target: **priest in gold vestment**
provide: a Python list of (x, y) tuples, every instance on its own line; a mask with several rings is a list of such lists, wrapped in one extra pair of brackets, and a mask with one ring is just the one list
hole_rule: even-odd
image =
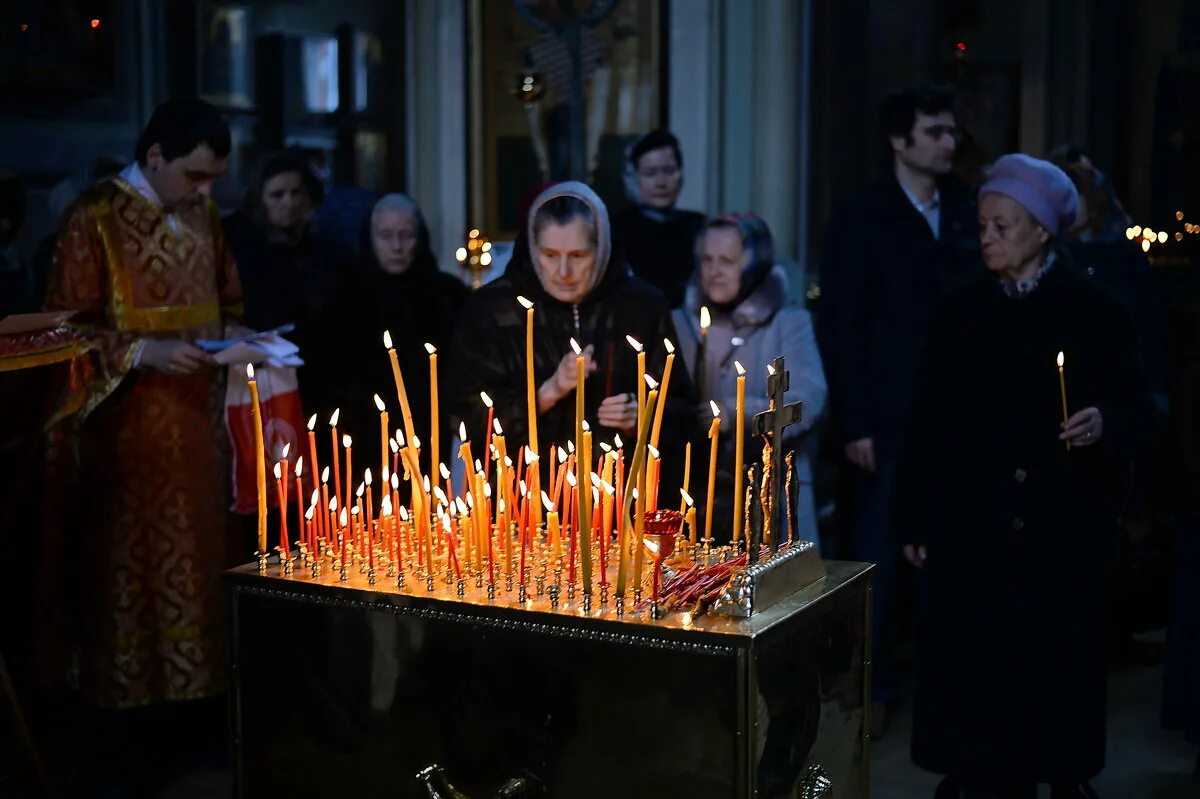
[(226, 564), (228, 469), (221, 423), (223, 388), (222, 372), (194, 342), (200, 338), (222, 338), (224, 323), (237, 314), (241, 291), (210, 192), (230, 150), (230, 132), (216, 110), (201, 101), (166, 102), (156, 110), (138, 142), (135, 162), (118, 176), (87, 189), (68, 211), (59, 240), (46, 301), (50, 308), (77, 311), (72, 321), (85, 331), (94, 347), (95, 372), (75, 434), (79, 481), (75, 522), (64, 531), (66, 549), (79, 564), (78, 679), (83, 696), (100, 707), (123, 708), (213, 696), (225, 688), (224, 622), (219, 575)]

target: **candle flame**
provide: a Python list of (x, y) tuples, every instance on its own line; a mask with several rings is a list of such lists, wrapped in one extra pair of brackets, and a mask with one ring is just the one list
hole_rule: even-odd
[(321, 478), (323, 482), (327, 484), (330, 472), (330, 468), (331, 467), (327, 466), (323, 469)]
[(658, 543), (649, 537), (644, 537), (643, 542), (644, 546), (656, 556), (658, 555), (659, 551)]
[(393, 473), (390, 477), (390, 484), (393, 489), (398, 489), (399, 485), (399, 478), (397, 474)]
[(637, 488), (633, 488), (631, 492), (631, 495), (635, 501), (639, 498), (639, 492)]
[(465, 516), (468, 512), (468, 508), (466, 504), (461, 497), (456, 497), (454, 500), (454, 505), (457, 510), (458, 514)]
[(575, 454), (575, 446), (573, 441), (568, 440), (567, 445), (567, 449), (570, 454)]
[(401, 505), (398, 510), (398, 515), (400, 516), (401, 520), (407, 522), (409, 519), (409, 514), (407, 509), (405, 506)]
[(660, 460), (660, 453), (658, 449), (652, 445), (647, 444), (647, 448), (649, 453), (655, 460)]
[(319, 500), (319, 489), (314, 488), (312, 494), (310, 498), (310, 505), (315, 507), (315, 506)]
[(519, 481), (520, 492), (522, 497), (526, 496), (528, 492), (528, 488), (525, 480), (523, 479)]
[(450, 478), (450, 472), (445, 463), (439, 463), (439, 473), (442, 479), (446, 480)]
[(290, 442), (286, 442), (283, 447), (281, 455), (281, 458), (285, 460), (288, 458), (290, 450)]
[(276, 462), (273, 469), (275, 478), (278, 480), (282, 479), (282, 462)]
[(414, 435), (411, 442), (411, 447), (416, 450), (420, 450), (421, 446), (420, 439)]
[(424, 347), (429, 355), (433, 355), (436, 354), (437, 350), (435, 346), (428, 342), (424, 342)]
[(386, 464), (382, 466), (382, 470), (381, 477), (382, 481), (385, 486), (389, 484), (390, 470)]
[(746, 370), (744, 368), (740, 363), (740, 362), (735, 360), (734, 364), (736, 369), (739, 376), (743, 376), (746, 374)]
[(337, 427), (340, 416), (340, 408), (335, 408), (335, 411), (331, 415), (329, 423), (331, 427)]
[(526, 464), (531, 466), (539, 462), (539, 458), (538, 454), (527, 447), (525, 447), (526, 455), (526, 459), (525, 457)]
[(600, 505), (600, 491), (598, 487), (594, 487), (591, 489), (593, 500), (593, 505)]
[(343, 447), (347, 449), (352, 447), (352, 437), (347, 434), (343, 434), (342, 441)]
[(599, 445), (602, 450), (607, 454), (612, 452), (612, 446), (605, 442), (600, 442)]
[(490, 483), (484, 483), (484, 488), (483, 492), (485, 497), (489, 499), (492, 497), (492, 491)]
[(475, 459), (475, 471), (482, 474), (482, 463), (479, 459)]
[(573, 488), (577, 486), (578, 482), (573, 472), (569, 471), (566, 474), (566, 481), (569, 486)]
[(706, 332), (711, 325), (711, 315), (707, 306), (701, 306), (700, 310), (699, 321), (700, 327), (703, 332)]
[(449, 516), (442, 512), (441, 519), (442, 528), (445, 533), (451, 533), (451, 525)]
[(591, 428), (587, 420), (582, 420), (581, 425), (583, 432), (590, 432)]
[(336, 512), (338, 505), (336, 497), (331, 497), (328, 505), (328, 509), (332, 512)]
[(365, 483), (361, 482), (356, 489), (355, 496), (359, 498), (363, 496), (365, 489)]
[(606, 494), (610, 496), (614, 495), (616, 490), (614, 486), (605, 481), (601, 480), (601, 484)]
[(445, 493), (440, 486), (433, 486), (433, 493), (436, 499), (440, 502), (447, 505), (450, 503)]
[(350, 509), (351, 516), (357, 516), (361, 514), (362, 511), (361, 504)]
[(570, 340), (570, 345), (577, 357), (582, 355), (582, 350), (579, 345), (577, 341), (572, 337)]
[(377, 409), (381, 412), (385, 411), (386, 407), (384, 402), (380, 396), (376, 393), (373, 398)]
[(517, 300), (526, 310), (530, 310), (534, 307), (534, 303), (529, 300), (523, 296), (517, 295)]
[(557, 447), (552, 444), (552, 452), (557, 452), (557, 459), (560, 464), (565, 463), (568, 457), (565, 448)]
[(634, 350), (635, 352), (640, 353), (644, 350), (643, 345), (636, 339), (630, 335), (626, 335), (626, 339), (629, 344)]
[(307, 429), (312, 432), (315, 428), (315, 424), (317, 419), (317, 414), (313, 413), (309, 418), (307, 424)]
[(405, 448), (405, 439), (402, 430), (397, 429), (395, 433), (394, 439), (400, 448)]
[(514, 464), (510, 456), (504, 456), (504, 462), (507, 469), (512, 469)]
[(460, 442), (464, 443), (464, 444), (468, 442), (466, 430), (464, 421), (460, 423), (458, 430), (458, 435)]
[(493, 402), (489, 395), (484, 391), (480, 391), (480, 397), (482, 402), (488, 409), (493, 408)]
[(385, 495), (381, 503), (381, 516), (391, 516), (393, 511), (390, 497)]
[(399, 450), (399, 446), (394, 439), (389, 439), (389, 447), (393, 454), (398, 454)]
[(663, 342), (668, 354), (672, 354), (675, 352), (675, 348), (669, 339), (664, 338)]
[(314, 515), (315, 505), (309, 507), (305, 514), (305, 519), (311, 521)]
[(503, 498), (502, 498), (497, 501), (498, 510), (502, 515), (506, 510), (506, 504)]
[(593, 486), (599, 486), (601, 482), (600, 476), (594, 472), (590, 472), (590, 481)]
[(546, 492), (541, 490), (541, 496), (542, 502), (545, 508), (549, 512), (555, 512), (555, 505), (550, 499)]
[(472, 510), (474, 509), (474, 499), (472, 494), (468, 493), (466, 496), (466, 503), (468, 507)]
[(772, 364), (767, 364), (766, 368), (769, 376), (774, 376), (776, 373), (774, 368)]
[(431, 485), (429, 476), (425, 475), (423, 478), (423, 489), (427, 495), (430, 491)]
[(339, 515), (339, 522), (342, 527), (347, 526), (348, 520), (347, 512), (346, 508), (342, 508)]
[(1065, 359), (1064, 352), (1060, 351), (1057, 356), (1057, 364), (1060, 369), (1064, 367), (1065, 363)]
[(720, 410), (717, 404), (712, 400), (710, 400), (710, 407), (714, 418), (718, 418), (720, 415)]
[(364, 471), (364, 481), (367, 486), (372, 486), (372, 474), (370, 468), (366, 468)]
[(500, 423), (500, 420), (496, 418), (493, 418), (493, 429), (496, 436), (503, 436), (503, 429)]
[(246, 369), (246, 373), (248, 380), (252, 381), (255, 379), (254, 374), (254, 369), (252, 364), (247, 364)]
[(303, 457), (302, 455), (297, 458), (294, 470), (294, 475), (298, 478), (302, 476), (303, 470)]
[(643, 376), (646, 383), (650, 390), (654, 390), (658, 388), (658, 382), (650, 375), (648, 374)]
[(393, 349), (393, 345), (392, 338), (389, 331), (385, 330), (383, 334), (383, 341), (385, 348), (389, 350)]
[(623, 442), (619, 434), (614, 434), (614, 444), (617, 449), (623, 449)]
[(681, 488), (680, 493), (683, 499), (688, 507), (692, 507), (694, 503), (693, 499), (687, 491)]

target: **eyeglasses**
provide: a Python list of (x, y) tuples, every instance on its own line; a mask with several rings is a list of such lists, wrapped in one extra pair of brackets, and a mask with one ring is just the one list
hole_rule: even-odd
[(660, 175), (669, 178), (674, 178), (678, 176), (680, 172), (679, 166), (663, 166), (656, 168), (639, 168), (636, 173), (640, 178), (647, 179), (652, 179)]
[(940, 140), (943, 136), (947, 135), (956, 140), (960, 139), (962, 134), (959, 128), (953, 125), (931, 125), (922, 129), (922, 132), (933, 140)]

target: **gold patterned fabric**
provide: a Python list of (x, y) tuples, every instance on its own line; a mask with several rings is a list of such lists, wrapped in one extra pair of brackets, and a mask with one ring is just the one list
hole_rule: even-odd
[(63, 527), (63, 556), (77, 562), (80, 617), (77, 638), (80, 689), (94, 702), (106, 707), (130, 707), (158, 701), (198, 698), (221, 692), (224, 680), (224, 635), (219, 578), (226, 561), (227, 460), (223, 452), (221, 374), (215, 369), (184, 376), (171, 376), (133, 366), (142, 339), (220, 337), (223, 322), (241, 301), (236, 272), (211, 201), (176, 213), (174, 221), (121, 180), (108, 180), (87, 191), (72, 207), (59, 240), (47, 301), (50, 308), (77, 310), (73, 321), (94, 346), (95, 364), (71, 449), (78, 461), (74, 514), (56, 514)]

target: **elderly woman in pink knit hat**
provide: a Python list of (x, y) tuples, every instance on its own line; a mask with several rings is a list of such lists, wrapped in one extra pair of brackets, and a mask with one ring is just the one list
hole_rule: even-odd
[(1096, 796), (1087, 782), (1104, 767), (1107, 612), (1122, 467), (1155, 416), (1136, 355), (1134, 330), (1121, 304), (1077, 272), (1057, 242), (1074, 220), (1079, 203), (1071, 180), (1056, 165), (1014, 153), (995, 162), (979, 192), (979, 232), (988, 275), (948, 296), (933, 315), (917, 398), (897, 481), (894, 513), (907, 559), (922, 571), (925, 592), (920, 629), (912, 753), (916, 764), (945, 776), (936, 799), (979, 797), (1033, 799), (1039, 783), (1050, 783), (1054, 799)]

